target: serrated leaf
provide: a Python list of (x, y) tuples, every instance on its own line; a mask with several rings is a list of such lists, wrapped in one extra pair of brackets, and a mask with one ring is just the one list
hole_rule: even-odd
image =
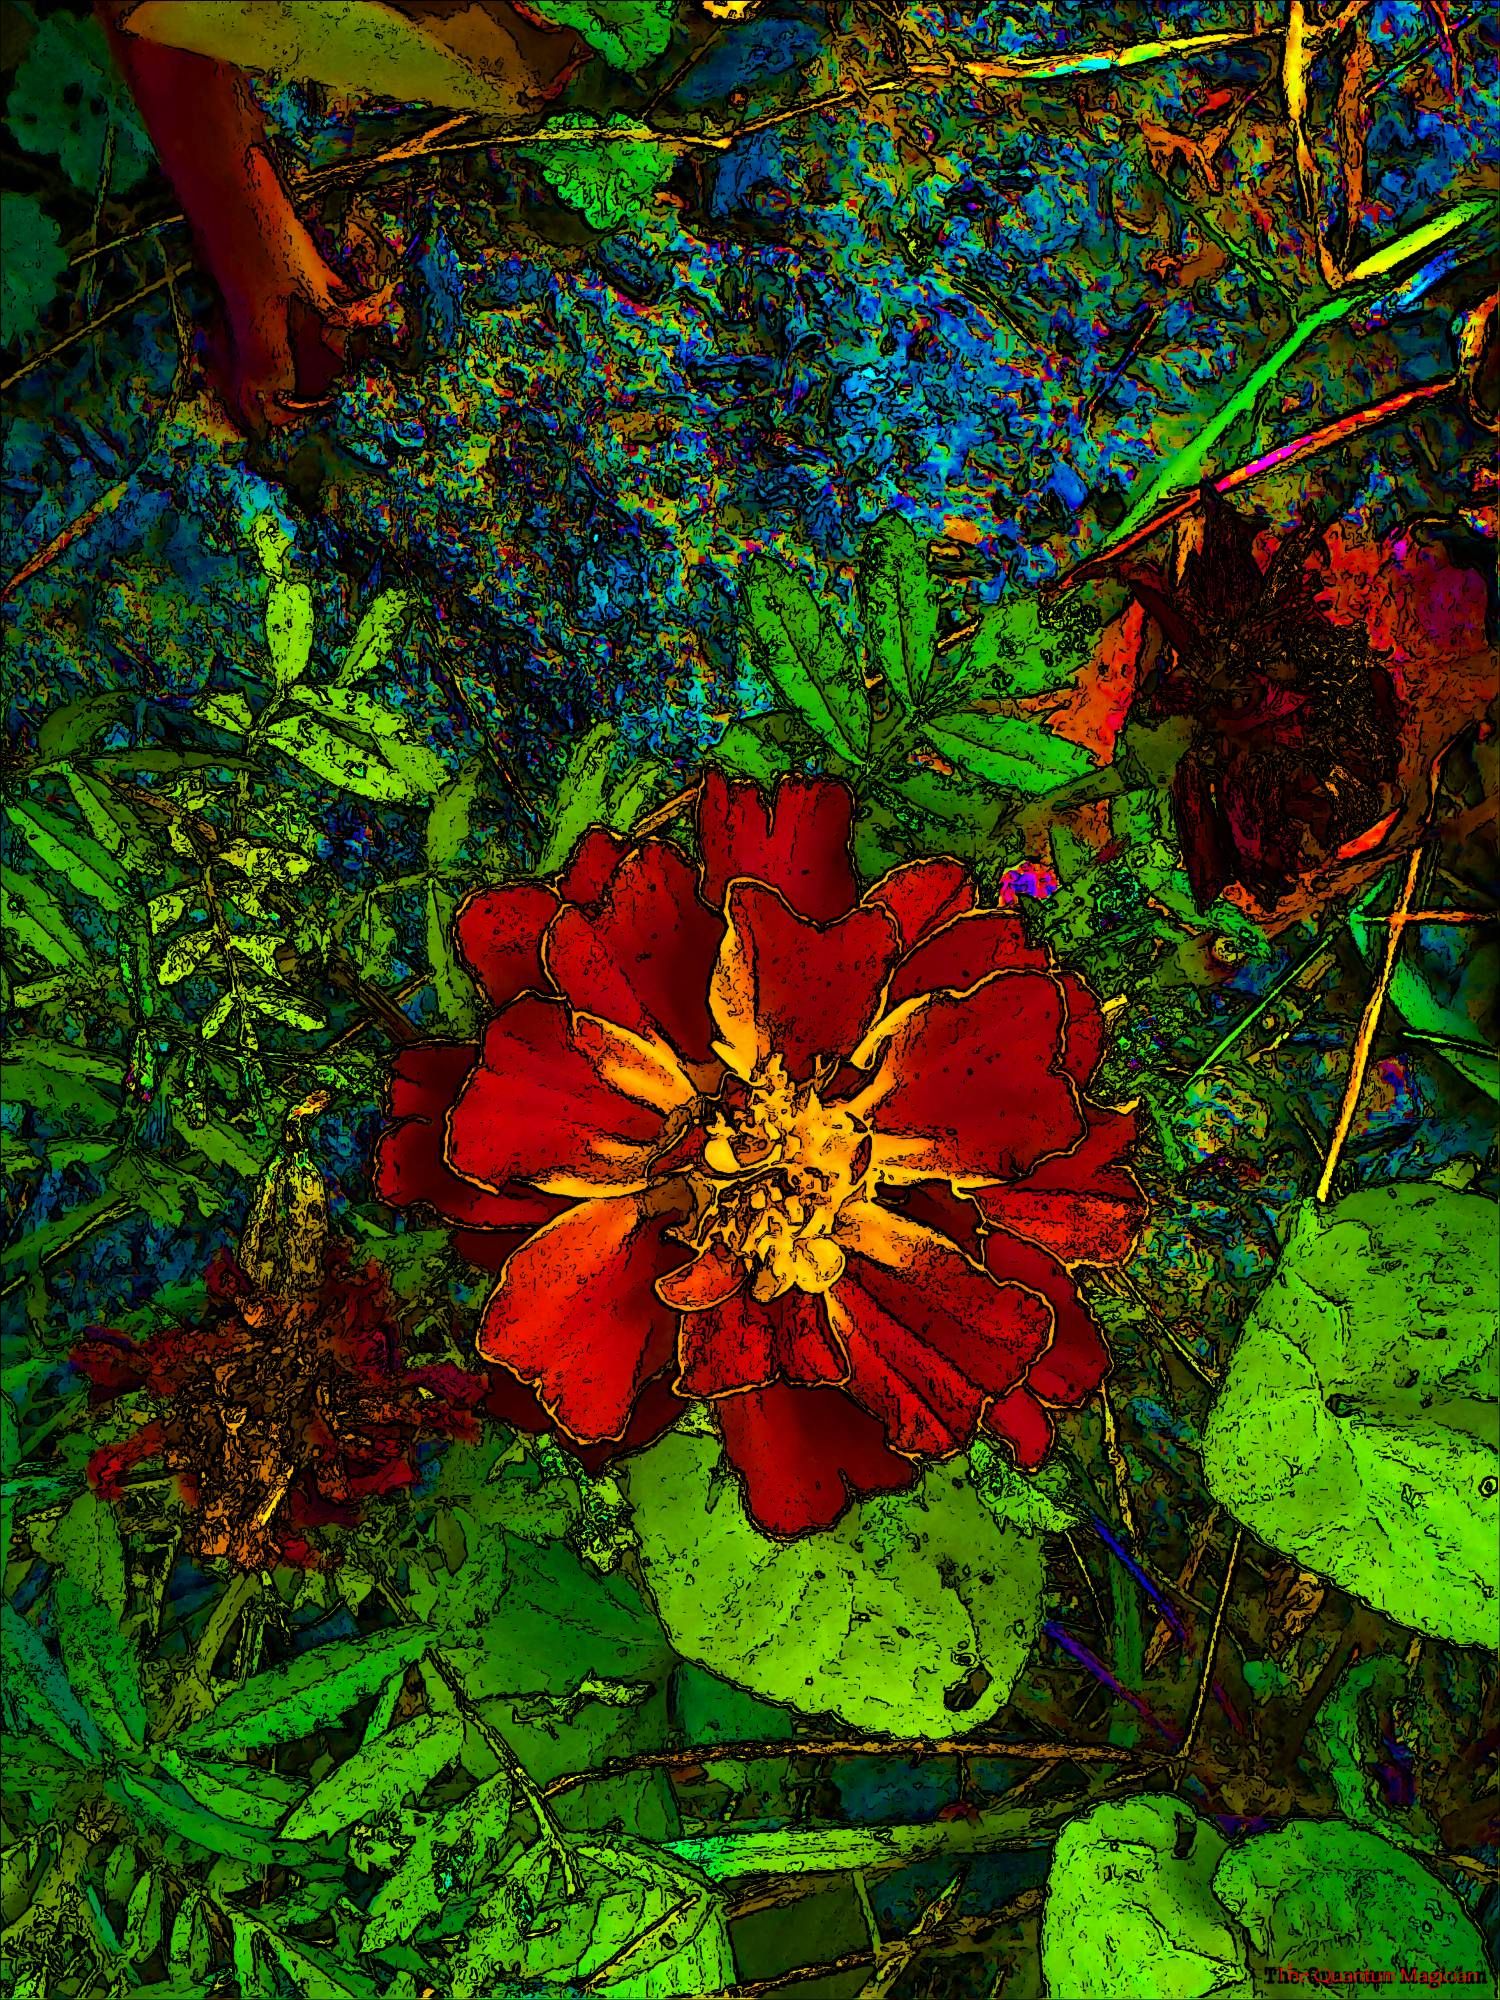
[(219, 1818), (267, 1833), (273, 1832), (306, 1795), (307, 1784), (256, 1765), (200, 1756), (184, 1756), (172, 1742), (164, 1746), (159, 1756), (163, 1770), (178, 1782), (192, 1801)]
[(137, 1879), (127, 1902), (125, 1930), (122, 1939), (122, 1954), (130, 1962), (138, 1964), (152, 1957), (160, 1946), (164, 1925), (164, 1899), (162, 1879), (154, 1870), (149, 1870)]
[(124, 908), (125, 878), (115, 857), (95, 839), (41, 806), (6, 806), (6, 817), (40, 861), (67, 877), (79, 894), (114, 915)]
[(13, 1103), (26, 1105), (69, 1127), (76, 1121), (95, 1127), (111, 1126), (119, 1116), (120, 1102), (97, 1086), (119, 1089), (124, 1067), (116, 1060), (101, 1058), (76, 1045), (38, 1035), (17, 1037), (8, 1046), (5, 1064), (5, 1096)]
[(1500, 1427), (1494, 1387), (1500, 1363), (1500, 1330), (1494, 1308), (1495, 1272), (1500, 1259), (1500, 1208), (1486, 1197), (1422, 1183), (1394, 1183), (1327, 1206), (1309, 1201), (1296, 1210), (1276, 1275), (1249, 1313), (1204, 1433), (1202, 1462), (1211, 1494), (1262, 1540), (1406, 1625), (1458, 1644), (1493, 1646), (1499, 1602), (1494, 1553), (1500, 1542)]
[[(387, 803), (408, 803), (431, 792), (447, 778), (446, 768), (428, 752), (406, 746), (399, 769), (391, 746), (380, 744), (372, 733), (355, 728), (335, 729), (306, 711), (271, 722), (265, 732), (265, 741), (315, 774), (359, 795)], [(330, 690), (319, 690), (320, 707)]]
[(289, 1815), (281, 1830), (289, 1838), (318, 1839), (418, 1795), (458, 1753), (463, 1741), (463, 1722), (454, 1714), (414, 1716), (353, 1753), (334, 1768)]
[(166, 1776), (121, 1769), (106, 1781), (105, 1790), (145, 1829), (186, 1841), (205, 1852), (256, 1866), (297, 1867), (306, 1863), (310, 1854), (306, 1844), (269, 1836), (256, 1828), (226, 1818), (199, 1805), (181, 1784)]
[(224, 692), (209, 692), (199, 696), (194, 704), (194, 713), (203, 720), (231, 732), (243, 734), (251, 728), (253, 719), (249, 704), (244, 695), (236, 691)]
[(107, 1735), (122, 1747), (139, 1746), (145, 1739), (146, 1715), (135, 1648), (123, 1629), (127, 1594), (125, 1554), (114, 1510), (91, 1491), (78, 1495), (49, 1538), (52, 1558), (63, 1570), (54, 1587), (59, 1642), (69, 1681)]
[(241, 839), (228, 842), (218, 850), (217, 860), (245, 875), (253, 882), (269, 881), (288, 884), (299, 880), (309, 872), (313, 864), (308, 856), (291, 849), (266, 843)]
[(1055, 735), (1034, 721), (971, 711), (936, 718), (925, 726), (924, 735), (942, 757), (962, 770), (1024, 796), (1042, 796), (1094, 768), (1093, 759), (1083, 749)]
[(935, 668), (939, 606), (936, 586), (929, 572), (925, 548), (908, 520), (890, 513), (879, 520), (864, 536), (856, 578), (869, 665), (881, 672), (902, 706), (910, 711), (918, 705), (927, 689)]
[(415, 600), (411, 593), (400, 590), (388, 590), (377, 595), (363, 614), (334, 682), (336, 687), (344, 687), (381, 665), (399, 642), (408, 623)]
[(714, 748), (713, 758), (734, 773), (750, 777), (768, 786), (793, 768), (794, 758), (790, 748), (782, 739), (792, 718), (779, 711), (731, 724)]
[(314, 614), (311, 588), (305, 583), (278, 576), (268, 592), (265, 615), (265, 631), (275, 685), (284, 692), (301, 678), (310, 664), (314, 630)]
[(743, 626), (753, 664), (768, 678), (786, 703), (840, 754), (855, 762), (862, 761), (869, 748), (870, 716), (868, 699), (852, 647), (805, 582), (775, 559), (757, 555), (745, 565), (741, 589)]
[(176, 1744), (186, 1751), (250, 1751), (294, 1740), (341, 1717), (359, 1701), (376, 1692), (393, 1671), (417, 1658), (432, 1638), (426, 1626), (379, 1632), (357, 1641), (339, 1641), (315, 1649), (256, 1676), (224, 1698), (211, 1714), (178, 1735)]
[(217, 949), (217, 940), (213, 929), (205, 927), (176, 938), (168, 944), (157, 962), (156, 977), (159, 984), (165, 986), (177, 983), (197, 972)]
[(27, 946), (52, 967), (87, 967), (92, 963), (90, 951), (78, 935), (56, 899), (34, 878), (0, 864), (0, 929), (6, 938)]
[(4, 1666), (4, 1694), (60, 1751), (82, 1763), (90, 1762), (102, 1745), (98, 1728), (72, 1690), (64, 1674), (36, 1632), (9, 1603), (0, 1603), (0, 1659)]
[(543, 875), (561, 867), (584, 830), (601, 819), (609, 784), (610, 768), (616, 736), (611, 726), (601, 722), (588, 732), (572, 749), (565, 774), (558, 791), (556, 806), (546, 843), (536, 863), (536, 872)]
[(259, 986), (244, 990), (245, 1004), (259, 1015), (303, 1031), (313, 1031), (327, 1026), (327, 1016), (288, 994)]
[(126, 870), (140, 872), (152, 863), (150, 836), (138, 816), (97, 779), (68, 763), (61, 766), (62, 775), (95, 840)]
[(1071, 684), (1087, 661), (1090, 646), (1080, 630), (1044, 622), (1036, 597), (1017, 596), (981, 612), (977, 630), (952, 658), (947, 677), (966, 687), (980, 684), (1002, 698), (1019, 699), (1057, 691)]
[(201, 1982), (206, 1979), (212, 1964), (213, 1945), (203, 1897), (191, 1889), (184, 1897), (173, 1920), (168, 1949), (168, 1971), (178, 1981)]

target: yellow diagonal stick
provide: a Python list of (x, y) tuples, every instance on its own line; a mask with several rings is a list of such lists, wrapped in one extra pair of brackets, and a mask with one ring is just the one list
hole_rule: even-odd
[(1316, 1199), (1322, 1203), (1328, 1199), (1340, 1157), (1357, 1111), (1373, 1043), (1395, 973), (1403, 938), (1411, 917), (1411, 909), (1424, 857), (1424, 849), (1419, 846), (1411, 854), (1399, 899), (1388, 920), (1388, 934), (1381, 968), (1364, 1010), (1355, 1039), (1349, 1076), (1316, 1192)]

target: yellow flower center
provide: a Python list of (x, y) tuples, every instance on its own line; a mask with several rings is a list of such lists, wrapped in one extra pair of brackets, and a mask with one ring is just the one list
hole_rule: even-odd
[(824, 1106), (813, 1083), (798, 1085), (788, 1078), (781, 1056), (772, 1056), (759, 1070), (738, 1104), (721, 1109), (708, 1125), (700, 1170), (691, 1175), (699, 1206), (693, 1242), (702, 1251), (717, 1245), (748, 1267), (752, 1295), (762, 1303), (795, 1288), (810, 1293), (826, 1292), (844, 1270), (845, 1252), (832, 1238), (836, 1218), (847, 1202), (867, 1191), (871, 1153), (867, 1127), (841, 1106)]

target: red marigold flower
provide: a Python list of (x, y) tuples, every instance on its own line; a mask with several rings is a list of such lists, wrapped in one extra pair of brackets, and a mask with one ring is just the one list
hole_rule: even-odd
[(1149, 565), (1122, 563), (1117, 570), (1166, 642), (1163, 654), (1137, 687), (1135, 716), (1149, 723), (1187, 717), (1193, 733), (1171, 781), (1174, 816), (1194, 897), (1205, 911), (1230, 884), (1239, 883), (1271, 911), (1303, 871), (1329, 859), (1348, 841), (1375, 825), (1392, 805), (1401, 752), (1401, 719), (1392, 680), (1363, 631), (1336, 623), (1317, 602), (1320, 578), (1308, 565), (1323, 536), (1312, 526), (1286, 536), (1263, 570), (1254, 553), (1258, 524), (1236, 512), (1209, 481), (1201, 487), (1202, 535), (1175, 581)]
[(922, 860), (897, 868), (860, 896), (849, 857), (852, 798), (839, 783), (781, 780), (769, 810), (757, 788), (709, 773), (700, 790), (697, 869), (671, 844), (589, 832), (555, 885), (530, 881), (481, 890), (459, 911), (457, 940), (494, 1012), (479, 1043), (420, 1045), (400, 1052), (376, 1167), (379, 1189), (392, 1204), (427, 1203), (456, 1224), (455, 1247), (498, 1273), (477, 1338), (498, 1371), (492, 1413), (558, 1438), (595, 1462), (651, 1440), (694, 1398), (711, 1398), (758, 1524), (783, 1535), (831, 1525), (855, 1495), (910, 1485), (919, 1459), (960, 1451), (982, 1425), (1034, 1466), (1050, 1444), (1049, 1406), (1078, 1404), (1103, 1378), (1109, 1357), (1074, 1287), (1070, 1266), (1127, 1257), (1143, 1215), (1140, 1193), (1124, 1165), (1134, 1123), (1081, 1097), (1103, 1049), (1100, 1012), (1092, 997), (1026, 941), (1016, 912), (978, 907), (973, 881), (955, 860)]
[(333, 1242), (322, 1254), (321, 1277), (302, 1295), (272, 1292), (252, 1281), (240, 1263), (223, 1253), (208, 1270), (208, 1312), (198, 1324), (162, 1330), (139, 1342), (116, 1330), (93, 1329), (70, 1358), (90, 1378), (90, 1403), (106, 1403), (134, 1390), (143, 1390), (154, 1407), (152, 1417), (133, 1437), (94, 1452), (88, 1467), (91, 1483), (105, 1498), (119, 1499), (126, 1470), (146, 1460), (159, 1461), (177, 1476), (179, 1495), (194, 1517), (190, 1544), (199, 1556), (225, 1557), (247, 1569), (279, 1562), (315, 1568), (326, 1560), (295, 1528), (358, 1520), (364, 1498), (410, 1485), (417, 1478), (416, 1445), (424, 1434), (474, 1438), (486, 1381), (447, 1364), (406, 1370), (386, 1280), (377, 1265), (353, 1271), (345, 1245)]

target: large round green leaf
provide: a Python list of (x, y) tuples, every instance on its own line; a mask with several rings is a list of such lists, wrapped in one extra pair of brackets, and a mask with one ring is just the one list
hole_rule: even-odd
[(1246, 1322), (1204, 1437), (1204, 1466), (1211, 1493), (1257, 1536), (1407, 1626), (1457, 1643), (1493, 1645), (1498, 1628), (1495, 1550), (1500, 1544), (1500, 1335), (1495, 1304), (1500, 1209), (1488, 1199), (1429, 1184), (1395, 1184), (1349, 1197), (1330, 1209), (1308, 1202), (1298, 1211), (1278, 1271)]
[(949, 1735), (981, 1726), (1003, 1705), (1036, 1637), (1043, 1586), (1042, 1537), (998, 1522), (960, 1460), (936, 1466), (910, 1495), (876, 1497), (851, 1508), (834, 1529), (786, 1543), (769, 1540), (747, 1518), (736, 1478), (719, 1475), (720, 1444), (706, 1433), (675, 1432), (630, 1462), (628, 1478), (645, 1575), (669, 1635), (680, 1654), (757, 1695), (809, 1714), (833, 1713), (855, 1728), (905, 1735)]
[(1040, 1939), (1044, 1985), (1055, 2000), (1265, 2000), (1287, 1989), (1278, 1968), (1336, 1976), (1360, 1972), (1431, 1974), (1444, 1969), (1493, 1994), (1483, 1939), (1454, 1892), (1391, 1840), (1339, 1820), (1293, 1822), (1230, 1847), (1214, 1826), (1174, 1795), (1158, 1794), (1098, 1806), (1065, 1825), (1057, 1840), (1046, 1892)]
[(1494, 1993), (1482, 1937), (1453, 1891), (1413, 1857), (1378, 1834), (1337, 1821), (1293, 1821), (1277, 1831), (1256, 1836), (1225, 1856), (1213, 1880), (1218, 1900), (1243, 1927), (1266, 1989), (1275, 1984), (1265, 1968), (1292, 1965), (1343, 1973), (1401, 1968), (1421, 1973), (1445, 1972), (1455, 1985), (1460, 1974), (1479, 1975), (1479, 1989)]
[(1176, 1797), (1161, 1795), (1101, 1804), (1068, 1824), (1058, 1838), (1048, 1882), (1040, 1938), (1042, 1969), (1047, 1992), (1058, 2000), (1198, 2000), (1211, 1995), (1231, 2000), (1252, 2000), (1242, 1938), (1212, 1893), (1213, 1874), (1227, 1850), (1223, 1836)]

